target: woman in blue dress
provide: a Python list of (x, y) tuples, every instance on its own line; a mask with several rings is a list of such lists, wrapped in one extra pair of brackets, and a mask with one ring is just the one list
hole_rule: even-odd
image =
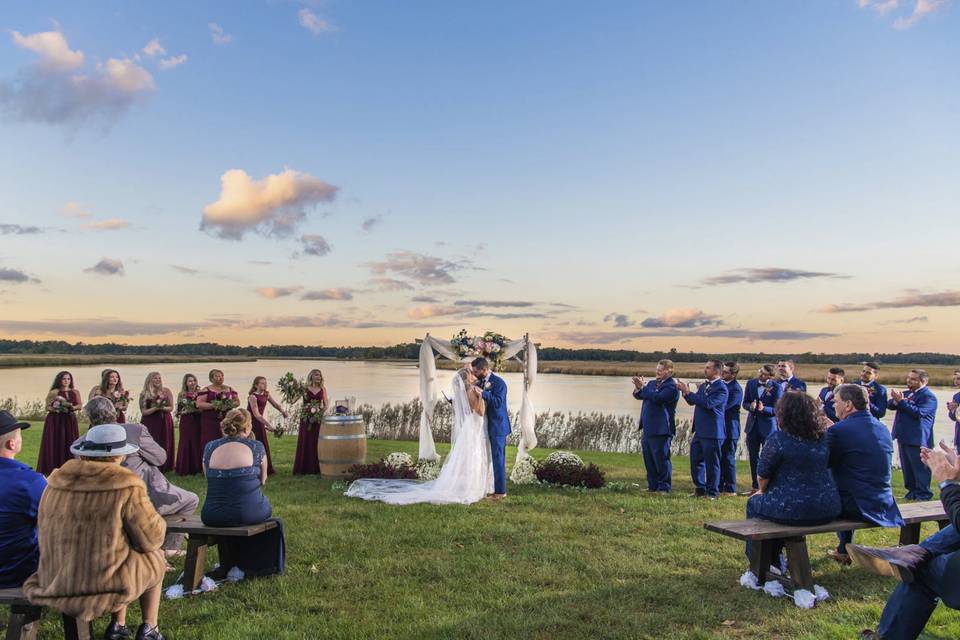
[[(252, 437), (252, 421), (250, 411), (237, 407), (229, 411), (221, 422), (223, 437), (208, 443), (204, 449), (203, 466), (208, 488), (201, 515), (204, 524), (215, 527), (226, 527), (256, 524), (272, 519), (272, 507), (262, 490), (267, 480), (267, 463), (263, 444)], [(264, 575), (284, 572), (285, 550), (282, 522), (274, 518), (278, 526), (252, 537), (231, 539), (219, 538), (220, 569), (215, 578), (237, 566), (247, 575)]]
[[(819, 409), (812, 397), (804, 393), (786, 393), (778, 401), (775, 409), (779, 430), (772, 433), (763, 445), (758, 464), (758, 479), (760, 492), (749, 499), (746, 508), (746, 517), (765, 519), (784, 525), (811, 526), (828, 523), (836, 519), (841, 511), (840, 497), (829, 467), (829, 448), (825, 436), (826, 428), (819, 418)], [(779, 558), (782, 547), (774, 550), (774, 557)], [(750, 545), (748, 541), (746, 557), (750, 558)]]

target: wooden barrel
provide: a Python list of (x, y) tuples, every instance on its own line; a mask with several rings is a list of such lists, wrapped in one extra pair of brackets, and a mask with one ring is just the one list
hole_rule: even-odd
[(365, 423), (362, 416), (356, 415), (339, 416), (335, 415), (325, 415), (320, 426), (318, 447), (321, 476), (341, 478), (345, 476), (348, 469), (355, 464), (361, 464), (365, 462), (367, 448)]

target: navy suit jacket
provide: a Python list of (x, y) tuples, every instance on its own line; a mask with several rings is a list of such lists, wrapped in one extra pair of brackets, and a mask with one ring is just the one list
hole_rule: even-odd
[[(959, 411), (948, 412), (949, 418), (955, 421), (955, 448), (960, 448), (960, 415), (958, 415)], [(960, 391), (953, 396), (953, 402), (960, 404)]]
[(895, 405), (892, 399), (888, 402), (888, 408), (896, 412), (893, 429), (893, 438), (898, 440), (901, 445), (933, 447), (933, 429), (937, 408), (937, 400), (933, 392), (925, 386), (915, 392), (906, 392), (903, 399)]
[(855, 502), (865, 520), (883, 526), (903, 526), (903, 520), (894, 498), (891, 486), (893, 446), (890, 434), (886, 427), (866, 410), (854, 412), (827, 430), (826, 435), (830, 452), (830, 466), (843, 503)]
[(783, 392), (790, 390), (806, 392), (807, 390), (807, 384), (802, 380), (792, 376), (788, 381), (779, 381), (779, 383)]
[(643, 401), (639, 423), (639, 427), (643, 432), (643, 437), (655, 437), (672, 436), (676, 434), (675, 411), (679, 398), (679, 393), (674, 378), (670, 377), (662, 382), (658, 388), (656, 379), (646, 383), (642, 389), (634, 390), (633, 394), (635, 398)]
[(728, 383), (724, 383), (728, 391), (728, 398), (726, 403), (724, 415), (725, 425), (725, 434), (726, 438), (738, 442), (740, 437), (740, 413), (741, 403), (743, 399), (743, 389), (738, 381), (734, 380)]
[(834, 423), (840, 422), (835, 410), (834, 389), (832, 389), (828, 386), (824, 386), (820, 391), (818, 396), (822, 404), (823, 413)]
[[(769, 381), (761, 390), (758, 379), (752, 379), (747, 382), (744, 394), (743, 405), (748, 414), (745, 432), (750, 433), (755, 427), (764, 439), (774, 431), (778, 429), (775, 414), (775, 406), (783, 392), (781, 386), (773, 381)], [(765, 407), (760, 411), (755, 411), (752, 404), (759, 399)]]
[(724, 416), (728, 394), (727, 386), (720, 378), (710, 383), (705, 382), (701, 384), (696, 392), (689, 393), (683, 397), (687, 403), (695, 407), (694, 412), (693, 425), (694, 437), (705, 439), (714, 439), (723, 440), (726, 436), (726, 432)]
[(488, 423), (488, 434), (492, 437), (502, 437), (511, 433), (510, 419), (507, 408), (507, 387), (503, 379), (490, 372), (485, 381), (490, 383), (490, 389), (483, 389), (482, 396), (486, 404), (486, 415)]
[(885, 415), (887, 410), (888, 400), (887, 388), (875, 381), (868, 384), (861, 384), (869, 393), (870, 412), (876, 419), (882, 419)]

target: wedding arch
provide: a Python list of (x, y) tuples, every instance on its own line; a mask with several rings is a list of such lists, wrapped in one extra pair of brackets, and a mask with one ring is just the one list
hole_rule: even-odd
[[(419, 459), (438, 460), (431, 427), (438, 395), (436, 359), (438, 355), (453, 361), (467, 363), (474, 357), (465, 357), (455, 352), (453, 341), (434, 338), (428, 333), (422, 341), (419, 356), (420, 386), (420, 399), (423, 409), (421, 415), (419, 433)], [(497, 357), (502, 363), (513, 358), (522, 364), (523, 384), (519, 417), (519, 425), (518, 460), (524, 457), (527, 451), (534, 449), (538, 442), (534, 431), (535, 417), (531, 396), (531, 389), (536, 378), (537, 368), (537, 348), (527, 333), (522, 339), (505, 341), (497, 346)]]

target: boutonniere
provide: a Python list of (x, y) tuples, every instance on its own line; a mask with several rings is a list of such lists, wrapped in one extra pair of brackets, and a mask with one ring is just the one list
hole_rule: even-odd
[(486, 382), (483, 386), (484, 390), (488, 390), (492, 388), (492, 384), (490, 382)]

